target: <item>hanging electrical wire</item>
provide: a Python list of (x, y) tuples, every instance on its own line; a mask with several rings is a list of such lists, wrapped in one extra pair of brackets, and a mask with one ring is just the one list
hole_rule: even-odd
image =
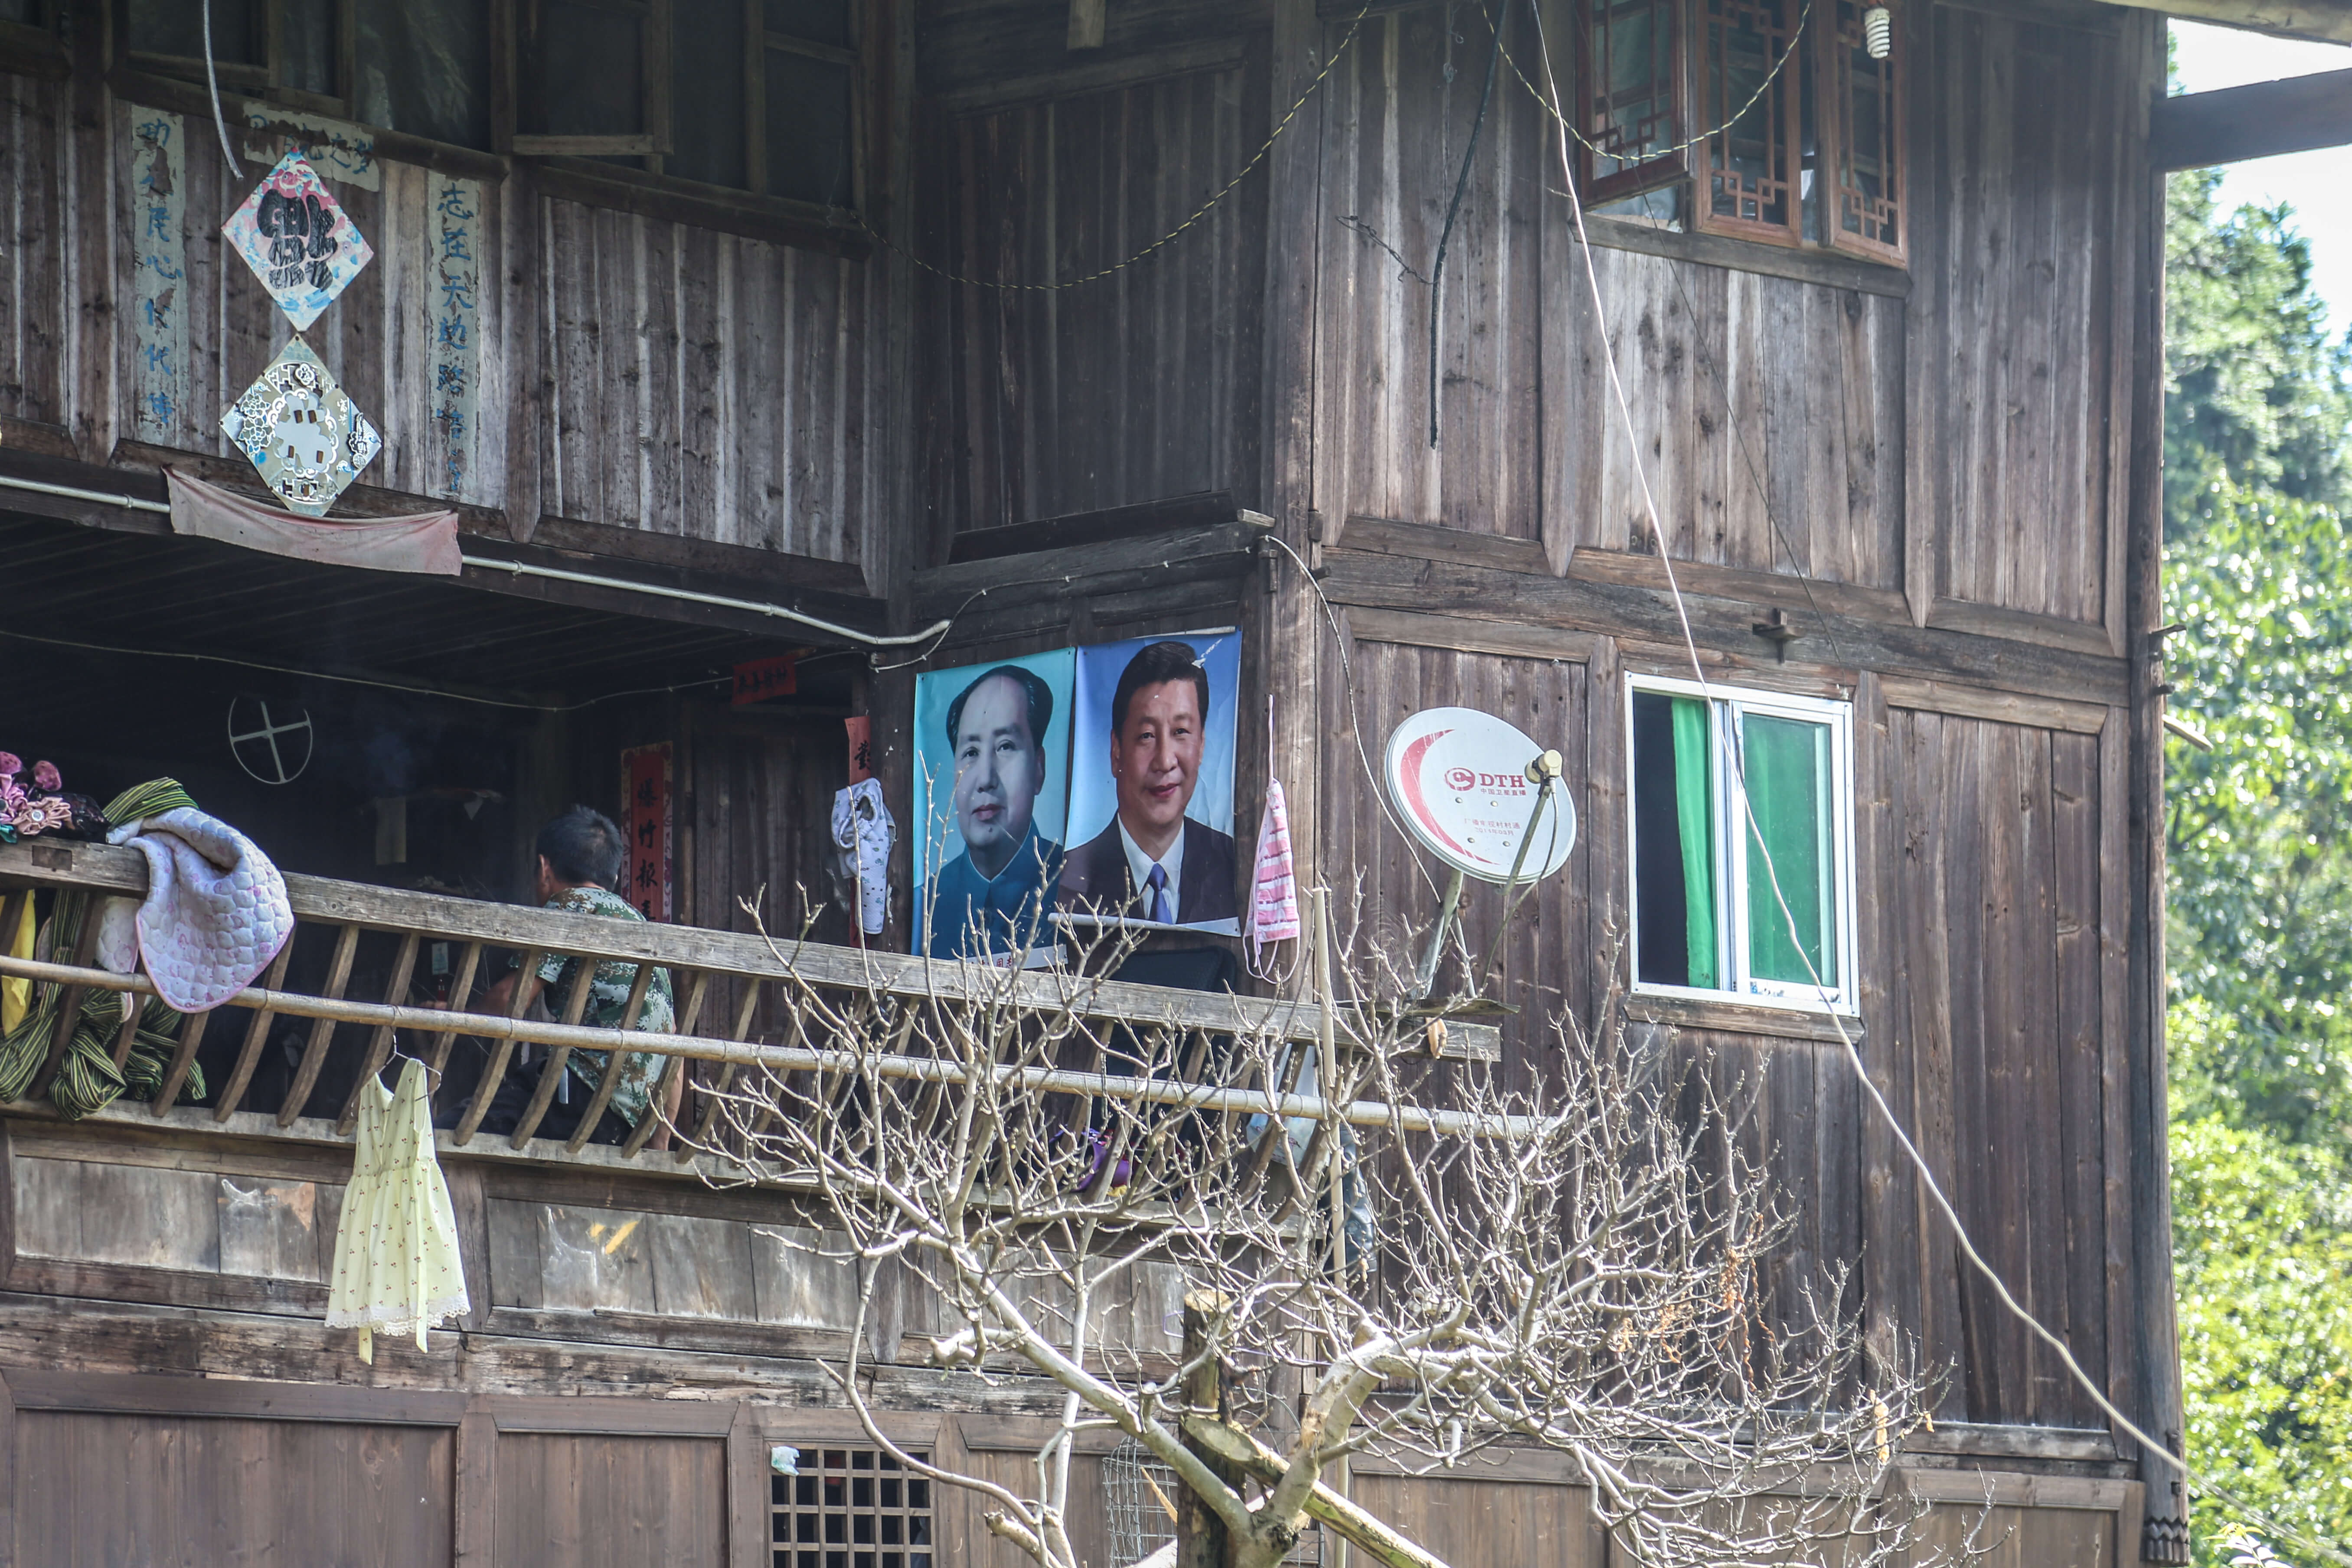
[(1499, 22), (1486, 16), (1484, 0), (1475, 0), (1480, 14), (1488, 23), (1494, 41), (1479, 100), (1457, 178), (1436, 247), (1429, 280), (1431, 292), (1428, 321), (1428, 445), (1433, 449), (1439, 446), (1439, 338), (1444, 267), (1451, 235), (1467, 188), (1480, 137), (1493, 95), (1508, 23), (1510, 0), (1503, 0), (1503, 16)]

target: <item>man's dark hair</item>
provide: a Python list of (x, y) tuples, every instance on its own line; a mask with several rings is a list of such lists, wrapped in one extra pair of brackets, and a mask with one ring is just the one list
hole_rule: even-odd
[(1115, 688), (1111, 709), (1112, 734), (1122, 733), (1130, 700), (1137, 692), (1147, 687), (1188, 679), (1197, 689), (1200, 712), (1205, 721), (1210, 705), (1208, 677), (1200, 658), (1191, 645), (1180, 641), (1169, 640), (1150, 644), (1139, 650), (1129, 662)]
[(1050, 686), (1039, 676), (1022, 667), (1005, 665), (992, 668), (973, 680), (951, 700), (947, 712), (944, 729), (951, 755), (957, 745), (960, 722), (968, 700), (982, 684), (999, 678), (1009, 678), (1020, 685), (1026, 699), (1026, 716), (1033, 744), (1042, 755), (1045, 734), (1053, 716), (1054, 698)]
[(577, 805), (547, 823), (536, 837), (536, 852), (546, 858), (554, 876), (569, 885), (593, 884), (610, 889), (614, 886), (623, 862), (625, 845), (622, 832), (612, 820), (591, 807)]

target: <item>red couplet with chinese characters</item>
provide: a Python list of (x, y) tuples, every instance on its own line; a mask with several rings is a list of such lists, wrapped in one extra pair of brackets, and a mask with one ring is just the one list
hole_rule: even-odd
[(793, 695), (796, 691), (796, 654), (787, 654), (737, 664), (733, 667), (732, 706), (754, 703), (776, 697)]
[(667, 922), (672, 919), (673, 770), (671, 744), (666, 742), (626, 749), (621, 753), (625, 816), (622, 825), (629, 841), (622, 893), (648, 921)]

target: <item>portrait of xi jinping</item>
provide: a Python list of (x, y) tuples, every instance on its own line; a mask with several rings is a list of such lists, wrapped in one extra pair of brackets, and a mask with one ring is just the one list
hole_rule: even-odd
[[(1076, 767), (1086, 771), (1093, 746), (1105, 748), (1112, 810), (1102, 830), (1066, 855), (1060, 878), (1061, 905), (1066, 910), (1157, 923), (1195, 925), (1234, 920), (1238, 914), (1233, 837), (1190, 814), (1212, 739), (1212, 680), (1202, 655), (1189, 642), (1166, 638), (1143, 645), (1126, 659), (1103, 713), (1079, 715)], [(1082, 649), (1079, 700), (1088, 697), (1086, 657), (1105, 649)], [(1079, 815), (1078, 795), (1073, 795), (1073, 823), (1100, 819)], [(1229, 775), (1231, 749), (1229, 736), (1219, 750)], [(1221, 807), (1230, 826), (1229, 784)], [(1213, 715), (1230, 732), (1230, 713)]]
[(945, 859), (927, 893), (928, 932), (924, 950), (936, 958), (1026, 951), (1037, 943), (1063, 865), (1063, 846), (1038, 822), (1038, 802), (1053, 771), (1045, 741), (1056, 703), (1049, 683), (1032, 670), (1007, 663), (987, 669), (961, 688), (949, 703), (943, 725), (951, 766), (950, 801), (962, 853)]

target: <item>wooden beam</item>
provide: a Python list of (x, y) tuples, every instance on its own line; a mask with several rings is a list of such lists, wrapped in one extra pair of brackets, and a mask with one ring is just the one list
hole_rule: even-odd
[(2158, 100), (2150, 110), (2151, 158), (2157, 167), (2166, 171), (2211, 166), (2280, 154), (2352, 143), (2352, 68)]
[(2182, 19), (2207, 22), (2288, 37), (2352, 44), (2352, 0), (2105, 0), (2109, 4), (2134, 8), (2157, 10)]

